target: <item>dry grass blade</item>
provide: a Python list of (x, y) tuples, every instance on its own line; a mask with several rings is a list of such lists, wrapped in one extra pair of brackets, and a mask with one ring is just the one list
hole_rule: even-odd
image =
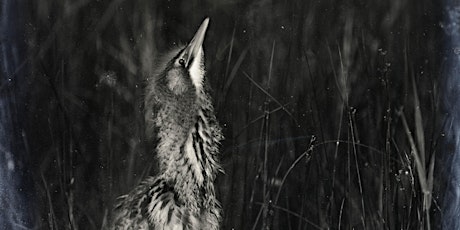
[(419, 151), (418, 152), (416, 144), (412, 136), (412, 132), (411, 132), (404, 114), (402, 111), (398, 111), (398, 115), (401, 117), (403, 125), (405, 131), (411, 147), (411, 151), (414, 158), (417, 170), (417, 173), (421, 188), (422, 188), (422, 192), (425, 194), (429, 192), (428, 189), (426, 180), (425, 175), (426, 175), (426, 171), (424, 166), (422, 163)]
[(417, 141), (417, 143), (420, 154), (421, 163), (425, 166), (425, 152), (424, 137), (423, 124), (421, 112), (420, 103), (417, 91), (415, 80), (413, 76), (412, 75), (412, 80), (414, 99), (414, 109), (415, 129), (416, 133), (415, 134)]
[(291, 120), (292, 118), (297, 125), (298, 123), (294, 116), (289, 112), (286, 107), (268, 92), (264, 89), (256, 82), (244, 71), (243, 72), (243, 73), (246, 77), (247, 78), (260, 90), (270, 98), (282, 108), (291, 118)]
[[(266, 115), (264, 114), (257, 117), (251, 121), (246, 124), (235, 136), (236, 137), (237, 137), (243, 133), (248, 127), (260, 120), (264, 118), (265, 118)], [(270, 114), (274, 113), (282, 109), (282, 107), (280, 106), (268, 112)], [(291, 102), (287, 103), (284, 106), (291, 104)]]
[(246, 56), (248, 50), (247, 48), (243, 50), (243, 51), (237, 60), (237, 61), (232, 69), (232, 70), (227, 80), (223, 89), (223, 98), (225, 98), (232, 83), (235, 77), (238, 70)]
[[(435, 161), (433, 155), (430, 162), (429, 175), (426, 174), (426, 170), (425, 165), (421, 158), (421, 152), (417, 150), (416, 144), (409, 128), (404, 114), (401, 109), (398, 113), (401, 118), (403, 123), (404, 129), (409, 140), (409, 141), (415, 161), (416, 168), (419, 181), (423, 195), (423, 209), (425, 216), (426, 225), (427, 229), (431, 228), (429, 209), (430, 209), (432, 201), (432, 197), (434, 164)], [(419, 131), (423, 133), (423, 128), (422, 130), (420, 126), (416, 134), (417, 135)], [(416, 126), (420, 124), (416, 122)], [(417, 138), (421, 138), (418, 135)]]
[(48, 219), (48, 225), (49, 229), (53, 230), (53, 229), (57, 228), (58, 225), (57, 224), (53, 206), (52, 199), (47, 182), (43, 174), (43, 172), (40, 172), (40, 174), (44, 188), (46, 192), (46, 196), (48, 205), (49, 206)]
[(271, 52), (270, 61), (269, 67), (268, 84), (268, 88), (270, 88), (270, 84), (272, 76), (273, 62), (275, 47), (276, 43), (274, 40), (273, 43)]
[[(271, 205), (271, 207), (272, 207), (279, 210), (283, 211), (296, 217), (302, 220), (311, 225), (316, 229), (323, 229), (318, 225), (307, 219), (303, 217), (299, 214), (285, 208), (275, 205)], [(259, 202), (257, 202), (255, 203), (264, 206), (264, 204)]]
[(315, 142), (316, 138), (313, 136), (310, 141), (310, 147), (303, 153), (294, 161), (286, 172), (282, 179), (277, 193), (275, 199), (273, 203), (276, 205), (278, 201), (282, 189), (285, 181), (290, 173), (295, 167), (304, 157), (308, 157), (306, 161), (307, 163), (310, 159), (309, 157), (313, 151), (315, 145), (313, 143)]
[(231, 37), (229, 52), (227, 60), (227, 64), (226, 69), (225, 76), (228, 76), (228, 72), (229, 70), (230, 64), (232, 57), (234, 41), (236, 29), (236, 26), (235, 26), (232, 33), (232, 39)]

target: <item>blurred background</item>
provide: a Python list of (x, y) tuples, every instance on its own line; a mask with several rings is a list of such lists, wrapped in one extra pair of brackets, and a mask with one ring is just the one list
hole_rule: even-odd
[(403, 0), (399, 1), (363, 0), (221, 0), (159, 1), (137, 0), (1, 0), (0, 160), (0, 229), (102, 229), (107, 225), (115, 199), (128, 192), (156, 168), (153, 152), (145, 143), (142, 101), (145, 78), (151, 74), (156, 59), (171, 48), (189, 41), (204, 18), (211, 17), (204, 45), (207, 71), (218, 118), (224, 129), (225, 139), (221, 147), (221, 161), (226, 172), (218, 176), (217, 189), (224, 213), (221, 229), (460, 229), (460, 210), (459, 107), (460, 82), (458, 78), (459, 60), (460, 7), (458, 1)]

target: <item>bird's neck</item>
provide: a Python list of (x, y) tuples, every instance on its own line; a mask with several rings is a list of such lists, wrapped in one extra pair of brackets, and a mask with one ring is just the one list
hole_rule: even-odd
[(165, 122), (176, 127), (180, 127), (184, 130), (176, 130), (174, 134), (171, 134), (172, 127), (164, 127), (159, 129), (159, 143), (157, 147), (157, 151), (160, 164), (160, 174), (173, 185), (180, 196), (185, 196), (184, 200), (191, 200), (186, 196), (192, 196), (201, 191), (214, 194), (213, 182), (220, 167), (217, 156), (219, 144), (222, 138), (221, 130), (214, 115), (213, 107), (210, 101), (207, 97), (198, 98), (200, 106), (193, 115), (189, 125), (174, 124), (172, 122)]

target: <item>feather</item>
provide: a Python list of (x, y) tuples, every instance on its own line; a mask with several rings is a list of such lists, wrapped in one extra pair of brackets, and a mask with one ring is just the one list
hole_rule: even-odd
[[(201, 45), (208, 21), (206, 18), (202, 25), (189, 45), (171, 51), (160, 59), (155, 75), (148, 79), (145, 96), (145, 116), (147, 127), (147, 137), (158, 141), (155, 149), (159, 165), (159, 173), (146, 179), (128, 194), (120, 197), (119, 201), (115, 208), (112, 223), (112, 229), (126, 230), (131, 229), (152, 229), (156, 230), (183, 229), (219, 229), (220, 216), (220, 206), (215, 195), (214, 182), (217, 174), (221, 169), (218, 158), (219, 144), (223, 138), (220, 127), (214, 114), (214, 110), (211, 100), (204, 87), (205, 70), (204, 65), (204, 52)], [(186, 63), (182, 58), (188, 58)]]

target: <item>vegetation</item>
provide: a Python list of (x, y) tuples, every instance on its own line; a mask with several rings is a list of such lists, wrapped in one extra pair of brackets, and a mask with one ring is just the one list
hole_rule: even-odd
[(100, 229), (106, 226), (115, 199), (130, 190), (144, 178), (156, 170), (153, 148), (145, 142), (142, 101), (144, 81), (152, 72), (156, 58), (166, 50), (188, 40), (206, 15), (211, 19), (205, 43), (207, 70), (219, 120), (223, 126), (226, 139), (221, 148), (224, 172), (218, 179), (218, 192), (224, 212), (223, 229), (440, 229), (443, 192), (446, 183), (444, 162), (449, 159), (453, 148), (444, 135), (449, 120), (443, 105), (445, 56), (441, 5), (431, 0), (384, 1), (376, 0), (336, 1), (204, 0), (191, 1), (53, 0), (32, 1), (23, 0), (24, 31), (27, 48), (26, 65), (28, 70), (23, 84), (27, 85), (25, 122), (30, 170), (37, 196), (35, 227), (49, 229)]

